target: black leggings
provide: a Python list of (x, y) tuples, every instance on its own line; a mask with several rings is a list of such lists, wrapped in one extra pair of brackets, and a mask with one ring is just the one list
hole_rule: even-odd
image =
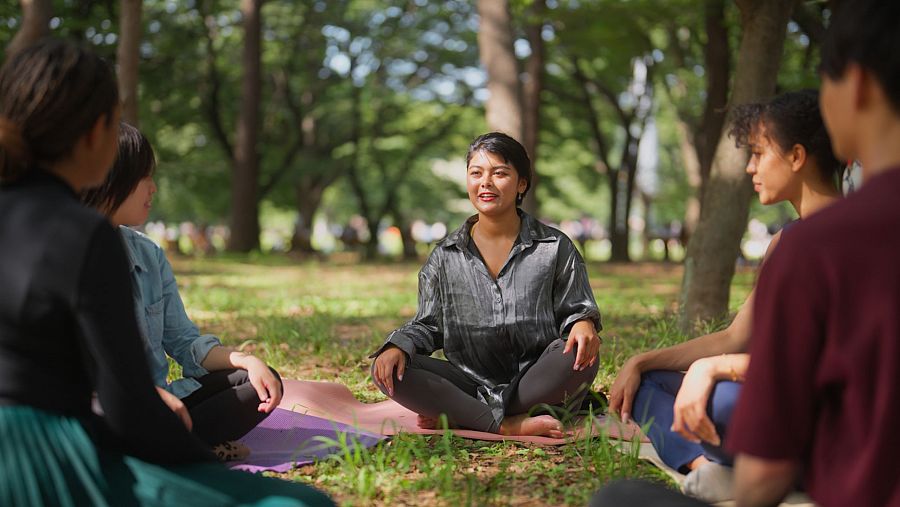
[[(476, 398), (478, 385), (461, 370), (446, 361), (418, 354), (409, 358), (403, 381), (399, 381), (394, 374), (394, 394), (391, 398), (407, 408), (421, 415), (436, 418), (444, 413), (452, 426), (499, 434), (500, 421), (496, 421), (489, 406)], [(529, 412), (533, 407), (540, 405), (563, 406), (568, 410), (578, 409), (599, 369), (598, 363), (581, 371), (573, 370), (577, 348), (564, 355), (565, 340), (557, 339), (546, 348), (540, 357), (522, 376), (506, 410), (506, 415), (516, 415)], [(387, 395), (386, 389), (375, 381), (376, 386)]]
[[(202, 386), (182, 400), (189, 411), (193, 424), (193, 432), (202, 440), (211, 445), (215, 445), (231, 440), (235, 440), (243, 436), (265, 419), (269, 415), (257, 410), (260, 401), (257, 392), (250, 382), (246, 370), (236, 369), (215, 371), (196, 379)], [(277, 379), (281, 381), (280, 375), (272, 369)]]

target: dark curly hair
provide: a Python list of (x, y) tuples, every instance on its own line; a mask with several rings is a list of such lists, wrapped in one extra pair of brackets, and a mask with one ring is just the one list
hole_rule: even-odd
[(747, 146), (751, 137), (757, 133), (761, 125), (765, 126), (766, 136), (784, 152), (789, 151), (795, 145), (802, 145), (809, 156), (815, 160), (823, 180), (830, 183), (839, 191), (844, 165), (835, 158), (829, 137), (821, 116), (818, 98), (818, 91), (810, 89), (782, 94), (765, 103), (752, 103), (740, 105), (733, 110), (730, 116), (731, 126), (729, 135), (735, 139), (736, 146), (741, 147)]
[(471, 142), (466, 157), (466, 162), (468, 166), (474, 154), (483, 150), (498, 156), (513, 166), (519, 177), (527, 181), (526, 189), (517, 197), (516, 204), (520, 206), (532, 185), (532, 165), (526, 150), (521, 144), (509, 135), (499, 132), (491, 132), (479, 136)]

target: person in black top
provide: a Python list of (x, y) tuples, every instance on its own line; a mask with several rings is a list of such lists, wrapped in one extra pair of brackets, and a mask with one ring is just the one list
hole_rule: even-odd
[[(193, 504), (223, 505), (252, 503), (273, 496), (284, 497), (286, 505), (331, 505), (327, 497), (309, 487), (230, 471), (216, 463), (208, 447), (190, 433), (164, 404), (154, 389), (135, 318), (126, 256), (119, 235), (101, 215), (80, 205), (76, 193), (103, 181), (116, 155), (119, 111), (116, 82), (110, 67), (91, 52), (61, 41), (45, 40), (10, 56), (0, 73), (0, 286), (4, 291), (0, 303), (0, 460), (5, 464), (0, 479), (0, 505), (182, 504), (189, 493)], [(91, 413), (91, 395), (96, 391), (105, 413), (102, 419)]]

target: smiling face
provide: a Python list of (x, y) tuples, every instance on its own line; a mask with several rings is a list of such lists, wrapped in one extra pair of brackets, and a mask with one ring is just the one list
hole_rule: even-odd
[(773, 141), (767, 133), (766, 123), (761, 122), (747, 140), (752, 154), (746, 168), (746, 172), (752, 176), (754, 190), (758, 193), (760, 202), (765, 205), (777, 203), (786, 200), (792, 200), (801, 190), (802, 181), (798, 174), (801, 165), (795, 159), (794, 153), (785, 153), (778, 144)]
[(481, 149), (472, 156), (467, 169), (467, 190), (469, 198), (473, 205), (480, 214), (496, 216), (515, 211), (517, 196), (527, 189), (527, 180), (520, 178), (516, 169), (498, 155)]
[(140, 181), (134, 190), (111, 216), (111, 221), (117, 225), (138, 226), (144, 224), (148, 217), (151, 208), (153, 195), (157, 192), (157, 188), (151, 176), (148, 176)]

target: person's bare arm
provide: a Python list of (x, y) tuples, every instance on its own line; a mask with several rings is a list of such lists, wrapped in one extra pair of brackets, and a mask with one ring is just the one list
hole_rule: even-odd
[[(624, 364), (610, 389), (609, 400), (609, 411), (620, 415), (621, 419), (626, 421), (630, 418), (633, 400), (644, 372), (653, 370), (686, 371), (699, 359), (727, 354), (740, 354), (747, 351), (751, 334), (751, 326), (755, 288), (751, 292), (731, 323), (726, 329), (698, 337), (676, 345), (657, 350), (650, 350), (631, 357)], [(773, 236), (763, 259), (763, 264), (779, 242), (781, 235), (780, 231)], [(742, 377), (745, 370), (736, 372)]]
[(735, 473), (734, 492), (736, 507), (757, 507), (778, 505), (785, 496), (792, 490), (798, 475), (799, 467), (796, 462), (788, 460), (772, 460), (760, 458), (744, 454), (738, 454), (735, 461)]
[(647, 371), (656, 370), (685, 371), (700, 358), (745, 352), (749, 341), (753, 294), (752, 292), (730, 325), (726, 329), (698, 337), (683, 343), (657, 350), (650, 350), (631, 357), (623, 366), (610, 389), (610, 398), (609, 412), (618, 413), (623, 421), (627, 421), (631, 416), (633, 399), (640, 384), (642, 374)]

